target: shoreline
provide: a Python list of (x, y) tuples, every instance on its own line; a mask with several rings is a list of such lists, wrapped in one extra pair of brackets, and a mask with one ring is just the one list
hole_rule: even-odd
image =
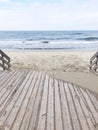
[(94, 52), (94, 53), (98, 51), (97, 49), (95, 50), (85, 50), (79, 49), (81, 50), (77, 49), (71, 49), (73, 50), (67, 49), (0, 49), (6, 52), (23, 52), (21, 51), (26, 52)]

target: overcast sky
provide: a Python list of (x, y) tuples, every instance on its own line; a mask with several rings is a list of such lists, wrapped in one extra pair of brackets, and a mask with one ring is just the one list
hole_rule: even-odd
[(98, 30), (98, 0), (0, 0), (0, 30)]

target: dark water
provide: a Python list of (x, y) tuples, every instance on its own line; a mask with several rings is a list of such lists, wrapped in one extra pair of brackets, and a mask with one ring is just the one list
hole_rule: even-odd
[(98, 50), (98, 31), (0, 31), (0, 49), (22, 49), (26, 50), (37, 49), (58, 49), (81, 50)]

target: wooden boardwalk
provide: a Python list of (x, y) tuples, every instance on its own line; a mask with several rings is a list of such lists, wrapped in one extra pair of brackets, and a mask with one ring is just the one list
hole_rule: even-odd
[(70, 83), (64, 82), (60, 80), (53, 79), (44, 73), (40, 72), (26, 71), (0, 71), (0, 130), (98, 130), (98, 99), (97, 95), (93, 93), (86, 89), (84, 89), (80, 87)]

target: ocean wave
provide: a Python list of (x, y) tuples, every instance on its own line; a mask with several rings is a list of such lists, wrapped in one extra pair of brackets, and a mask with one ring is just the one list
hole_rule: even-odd
[(98, 37), (88, 37), (84, 38), (79, 38), (79, 40), (83, 40), (90, 41), (94, 41), (98, 40)]
[(46, 44), (50, 42), (48, 41), (42, 41), (42, 43), (46, 43)]
[[(14, 48), (14, 49), (19, 50), (68, 50), (72, 49), (70, 50), (76, 49), (78, 48), (72, 47), (58, 47), (60, 48), (56, 47), (54, 48), (48, 47), (49, 48), (46, 47), (42, 48), (44, 47), (39, 47), (27, 48), (28, 47), (24, 48), (16, 47), (18, 48)], [(10, 49), (10, 48), (9, 47), (9, 49)]]
[(34, 41), (34, 39), (26, 39), (26, 41)]
[(71, 33), (70, 35), (83, 35), (83, 33), (77, 32), (73, 32), (75, 33)]

